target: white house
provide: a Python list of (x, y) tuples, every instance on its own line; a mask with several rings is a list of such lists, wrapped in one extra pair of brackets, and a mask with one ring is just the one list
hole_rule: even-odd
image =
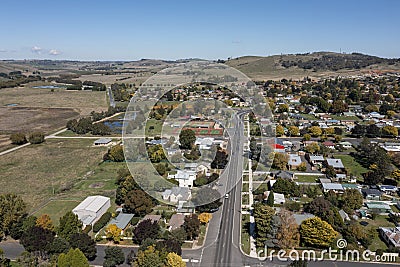
[(190, 188), (193, 187), (193, 182), (195, 181), (196, 177), (196, 171), (182, 170), (177, 170), (176, 174), (170, 174), (168, 175), (168, 179), (174, 179), (178, 181), (179, 183), (179, 187), (186, 187)]
[(188, 187), (173, 187), (170, 189), (166, 189), (162, 194), (164, 200), (169, 201), (173, 203), (177, 203), (180, 201), (187, 201), (191, 197), (191, 193)]
[(102, 196), (89, 196), (71, 211), (78, 216), (79, 220), (83, 223), (83, 227), (86, 227), (88, 225), (92, 225), (99, 220), (102, 215), (110, 208), (110, 198)]
[[(274, 204), (277, 205), (281, 205), (285, 204), (285, 198), (284, 194), (279, 193), (275, 193), (274, 191), (273, 195), (274, 193)], [(269, 195), (271, 191), (266, 191), (265, 190), (264, 195), (265, 200), (267, 200)]]

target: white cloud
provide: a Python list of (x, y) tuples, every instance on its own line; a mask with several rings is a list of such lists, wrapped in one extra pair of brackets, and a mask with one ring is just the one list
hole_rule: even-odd
[(32, 52), (37, 54), (41, 54), (42, 49), (41, 48), (37, 46), (33, 46), (31, 49)]
[(55, 49), (51, 49), (49, 52), (50, 55), (56, 56), (61, 54), (61, 51)]
[(0, 49), (0, 53), (3, 53), (8, 52), (6, 49)]

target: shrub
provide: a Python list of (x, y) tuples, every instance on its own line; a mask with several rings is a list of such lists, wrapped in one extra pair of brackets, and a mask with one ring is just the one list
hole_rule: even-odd
[(106, 212), (106, 213), (102, 215), (100, 219), (93, 225), (93, 232), (97, 232), (101, 230), (110, 220), (111, 218), (111, 214), (110, 212)]
[(45, 141), (45, 137), (44, 133), (40, 132), (34, 132), (29, 135), (28, 139), (31, 144), (39, 144), (44, 142)]
[(12, 144), (21, 145), (27, 143), (27, 141), (26, 137), (24, 133), (13, 133), (12, 135), (11, 133), (10, 139)]

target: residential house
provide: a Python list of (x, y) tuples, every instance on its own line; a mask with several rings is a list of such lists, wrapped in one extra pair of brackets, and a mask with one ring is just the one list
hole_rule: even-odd
[(392, 195), (396, 195), (398, 190), (398, 187), (391, 185), (378, 185), (379, 190), (385, 193), (386, 194)]
[[(285, 198), (284, 194), (279, 193), (275, 193), (274, 191), (273, 195), (274, 193), (274, 205), (281, 205), (285, 204)], [(264, 201), (266, 201), (267, 200), (269, 195), (271, 191), (265, 191), (264, 194)]]
[(322, 155), (308, 155), (307, 153), (306, 157), (311, 165), (313, 170), (316, 170), (318, 166), (320, 168), (321, 168), (325, 159)]
[(363, 195), (366, 200), (381, 200), (381, 198), (383, 194), (384, 193), (377, 189), (373, 189), (367, 188), (369, 189), (362, 189), (361, 191)]
[(113, 218), (109, 223), (109, 225), (115, 224), (115, 225), (123, 231), (127, 228), (131, 221), (134, 216), (134, 214), (119, 213), (117, 217)]
[(100, 219), (100, 218), (111, 206), (109, 197), (99, 196), (89, 196), (73, 209), (72, 212), (78, 216), (79, 220), (83, 223), (83, 227), (90, 225), (92, 225)]
[(380, 215), (385, 215), (389, 214), (392, 210), (390, 206), (387, 203), (383, 202), (366, 202), (365, 204), (369, 210), (373, 213), (382, 214)]
[(189, 200), (191, 196), (191, 192), (189, 188), (187, 187), (173, 187), (170, 189), (166, 189), (162, 194), (163, 200), (168, 201), (173, 203), (177, 203), (180, 201), (185, 201)]
[(300, 165), (302, 162), (301, 157), (299, 155), (295, 154), (289, 154), (289, 162), (288, 160), (289, 169), (297, 169)]
[(339, 210), (339, 214), (344, 222), (349, 221), (351, 220), (348, 214), (343, 210)]
[(184, 224), (184, 220), (185, 216), (184, 214), (177, 213), (179, 214), (173, 214), (170, 219), (168, 225), (169, 225), (168, 230), (171, 231), (178, 229)]
[(400, 248), (400, 227), (390, 228), (383, 227), (379, 227), (379, 231), (386, 244), (387, 244), (389, 248)]
[(337, 183), (322, 183), (322, 188), (325, 193), (329, 191), (332, 191), (336, 193), (343, 193), (344, 191), (343, 186), (341, 184)]
[(343, 142), (339, 142), (338, 145), (342, 146), (344, 149), (348, 149), (352, 148), (352, 144), (350, 142), (346, 141), (341, 141)]
[(335, 144), (331, 141), (326, 141), (322, 143), (324, 144), (323, 145), (330, 149), (335, 149)]
[(316, 216), (314, 215), (309, 213), (305, 213), (299, 214), (295, 213), (294, 215), (293, 213), (293, 216), (297, 225), (301, 225), (302, 222), (308, 219), (313, 218)]
[(341, 159), (328, 158), (326, 159), (326, 163), (328, 166), (332, 166), (335, 169), (336, 173), (346, 173), (345, 168), (341, 160)]
[(141, 221), (149, 220), (153, 223), (155, 222), (159, 222), (162, 216), (160, 215), (155, 215), (147, 214), (149, 215), (145, 215), (145, 216)]
[(178, 181), (179, 183), (179, 187), (185, 187), (192, 188), (193, 186), (193, 182), (195, 181), (196, 177), (196, 171), (180, 170), (176, 170), (178, 171), (174, 174), (170, 174), (168, 175), (168, 179), (174, 179)]

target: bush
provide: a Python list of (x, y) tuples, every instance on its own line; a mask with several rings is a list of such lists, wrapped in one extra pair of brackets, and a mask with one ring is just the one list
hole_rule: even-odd
[(134, 226), (139, 222), (141, 218), (139, 217), (134, 217), (130, 220), (132, 221), (130, 222), (132, 226)]
[(83, 229), (82, 233), (88, 234), (92, 229), (92, 226), (90, 225), (88, 225)]
[(97, 232), (101, 230), (104, 226), (106, 226), (108, 222), (109, 222), (111, 218), (111, 214), (110, 212), (106, 212), (106, 213), (102, 215), (100, 219), (93, 225), (93, 232)]
[(10, 137), (11, 143), (17, 145), (21, 145), (27, 143), (27, 141), (26, 137), (24, 133), (12, 133)]
[(45, 141), (45, 137), (44, 133), (40, 132), (34, 132), (29, 135), (28, 139), (31, 144), (39, 144), (44, 142)]

